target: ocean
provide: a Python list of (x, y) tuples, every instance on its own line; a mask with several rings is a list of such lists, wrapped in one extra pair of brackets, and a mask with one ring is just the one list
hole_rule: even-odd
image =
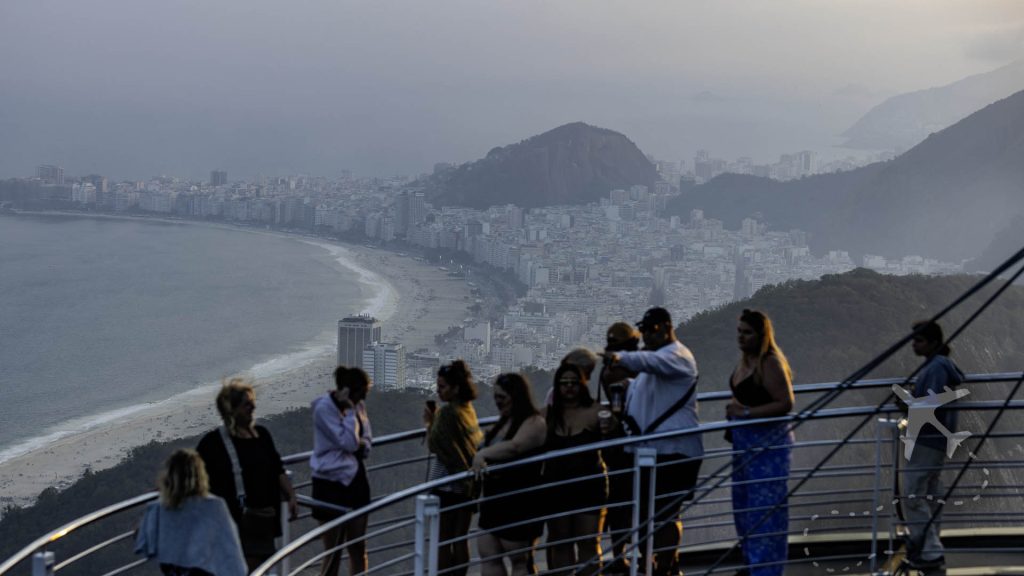
[(386, 288), (373, 285), (365, 272), (345, 266), (344, 249), (324, 246), (302, 238), (174, 222), (51, 215), (0, 216), (0, 462), (80, 429), (129, 415), (139, 408), (215, 383), (225, 376), (245, 372), (257, 377), (293, 368), (334, 349), (336, 319), (358, 312), (375, 311)]

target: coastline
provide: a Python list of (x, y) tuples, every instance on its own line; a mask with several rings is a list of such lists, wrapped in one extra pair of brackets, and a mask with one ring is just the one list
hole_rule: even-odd
[[(28, 506), (48, 487), (63, 489), (80, 478), (86, 471), (110, 468), (124, 459), (132, 448), (154, 441), (165, 441), (201, 433), (221, 423), (212, 403), (220, 382), (210, 382), (164, 400), (92, 415), (67, 424), (59, 431), (43, 431), (40, 436), (20, 445), (21, 449), (0, 463), (0, 506)], [(433, 336), (461, 322), (470, 303), (469, 288), (460, 280), (454, 280), (433, 266), (395, 253), (303, 235), (222, 224), (142, 217), (54, 212), (35, 212), (26, 214), (153, 220), (185, 225), (210, 226), (229, 230), (272, 235), (328, 250), (332, 259), (347, 272), (356, 275), (363, 292), (363, 308), (355, 312), (371, 314), (381, 320), (385, 339), (402, 342), (408, 351), (433, 345)], [(307, 406), (319, 394), (333, 386), (330, 377), (335, 361), (335, 333), (331, 329), (305, 345), (300, 351), (279, 355), (253, 366), (239, 368), (236, 373), (253, 377), (257, 396), (257, 418)]]

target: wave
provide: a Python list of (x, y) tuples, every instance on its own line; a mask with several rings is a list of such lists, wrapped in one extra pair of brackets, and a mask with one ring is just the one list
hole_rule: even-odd
[[(63, 439), (99, 428), (106, 425), (144, 415), (148, 412), (167, 413), (170, 407), (194, 405), (197, 398), (207, 398), (212, 409), (215, 397), (222, 383), (218, 380), (200, 385), (162, 400), (136, 404), (69, 420), (46, 430), (43, 434), (27, 439), (0, 451), (0, 464), (44, 448)], [(258, 390), (260, 381), (273, 378), (310, 365), (322, 358), (333, 355), (334, 347), (330, 340), (334, 337), (333, 332), (326, 332), (306, 344), (302, 349), (260, 362), (238, 374), (256, 379)]]
[(368, 288), (373, 295), (369, 298), (366, 307), (359, 313), (373, 316), (380, 320), (388, 320), (394, 313), (397, 294), (393, 286), (378, 274), (364, 267), (355, 261), (353, 253), (349, 248), (338, 245), (308, 240), (301, 240), (308, 244), (320, 247), (328, 251), (338, 264), (356, 274), (359, 282)]

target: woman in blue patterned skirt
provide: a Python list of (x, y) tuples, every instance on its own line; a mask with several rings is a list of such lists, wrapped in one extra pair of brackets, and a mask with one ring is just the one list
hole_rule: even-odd
[[(740, 539), (746, 566), (739, 574), (755, 576), (782, 576), (787, 557), (788, 510), (785, 503), (788, 490), (787, 481), (790, 468), (790, 454), (793, 437), (788, 422), (737, 427), (730, 432), (734, 451), (732, 497), (736, 532)], [(764, 313), (747, 309), (740, 315), (737, 330), (741, 358), (730, 379), (732, 398), (726, 409), (727, 418), (731, 420), (783, 416), (792, 409), (794, 401), (789, 364), (775, 341), (772, 323)]]

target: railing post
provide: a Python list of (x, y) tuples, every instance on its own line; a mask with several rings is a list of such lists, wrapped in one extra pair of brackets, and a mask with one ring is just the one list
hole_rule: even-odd
[[(634, 463), (633, 500), (632, 535), (630, 558), (630, 576), (638, 576), (639, 562), (640, 528), (642, 520), (646, 523), (645, 568), (644, 574), (652, 575), (654, 541), (653, 534), (655, 509), (656, 467), (657, 450), (649, 447), (641, 447), (636, 449)], [(648, 471), (647, 516), (644, 520), (640, 517), (643, 475), (644, 468)]]
[[(898, 459), (902, 457), (901, 451), (900, 432), (900, 419), (893, 420), (890, 427), (891, 440), (891, 457), (893, 480), (894, 488), (898, 482)], [(889, 521), (889, 538), (887, 550), (887, 563), (893, 558), (898, 520), (897, 506), (901, 505), (899, 501), (902, 495), (898, 493), (894, 493), (892, 498), (893, 504), (890, 508)]]
[[(287, 501), (281, 502), (281, 527), (282, 531), (281, 542), (281, 547), (287, 546), (291, 542), (290, 531), (290, 512)], [(290, 555), (282, 559), (280, 565), (280, 572), (282, 576), (288, 576), (290, 572), (291, 559)], [(293, 479), (294, 474), (292, 470), (286, 470), (285, 473), (287, 476), (290, 484), (294, 486)]]
[(32, 576), (54, 576), (55, 556), (53, 552), (49, 551), (39, 551), (34, 554), (32, 558)]
[(416, 497), (414, 549), (414, 576), (436, 576), (438, 568), (439, 520), (440, 504), (438, 496), (427, 494), (421, 494)]
[(882, 486), (882, 460), (883, 438), (887, 429), (895, 427), (896, 423), (887, 417), (877, 419), (875, 446), (876, 457), (872, 504), (872, 531), (871, 552), (869, 557), (870, 563), (870, 573), (874, 575), (878, 574), (878, 544), (879, 522), (879, 507), (882, 500), (881, 494)]
[(432, 494), (427, 496), (425, 507), (425, 513), (428, 523), (429, 529), (429, 541), (427, 573), (428, 576), (437, 576), (438, 572), (438, 560), (440, 540), (440, 500), (438, 496)]

